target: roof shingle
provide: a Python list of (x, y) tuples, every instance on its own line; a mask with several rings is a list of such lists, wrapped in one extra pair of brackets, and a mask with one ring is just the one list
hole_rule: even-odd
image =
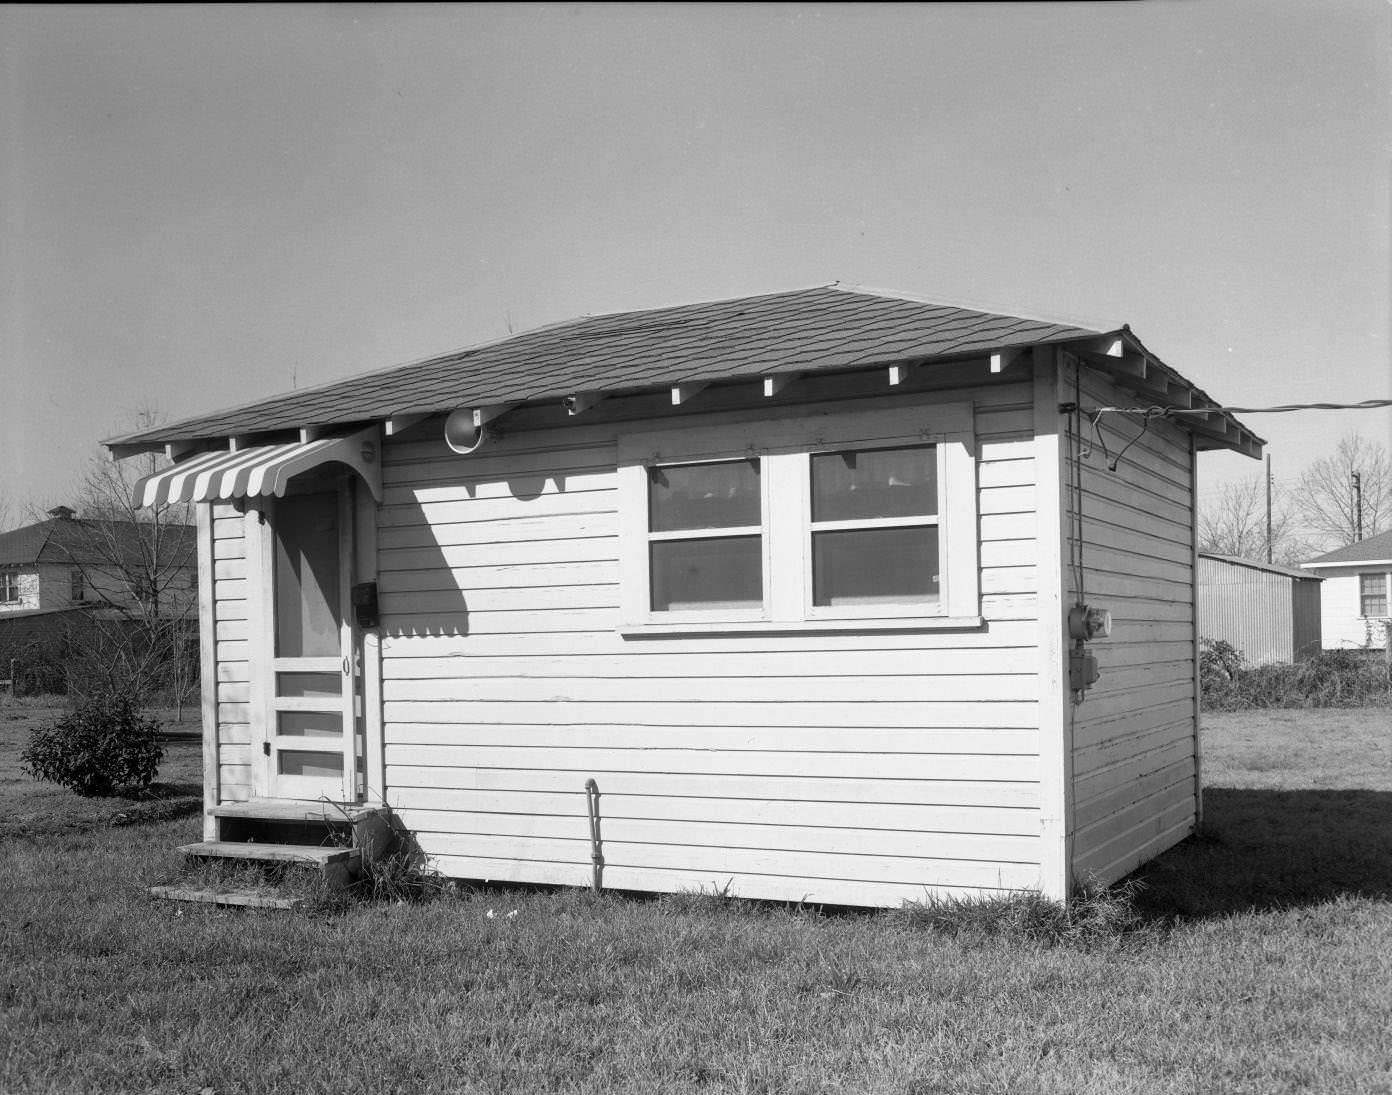
[(264, 431), (347, 424), (412, 412), (448, 411), (458, 407), (558, 399), (581, 391), (611, 393), (657, 388), (682, 382), (711, 382), (778, 373), (843, 370), (1089, 337), (1102, 333), (1080, 327), (832, 287), (821, 287), (782, 293), (583, 318), (525, 332), (497, 342), (258, 401), (118, 438), (107, 444), (168, 443)]

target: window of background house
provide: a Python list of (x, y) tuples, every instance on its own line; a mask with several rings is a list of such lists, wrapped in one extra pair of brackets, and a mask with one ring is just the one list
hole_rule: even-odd
[(85, 601), (85, 585), (83, 573), (80, 569), (75, 569), (71, 571), (70, 580), (70, 599), (73, 603)]
[(1360, 592), (1361, 614), (1366, 617), (1388, 616), (1387, 574), (1361, 574), (1360, 579)]
[(816, 606), (937, 602), (940, 596), (936, 446), (921, 446), (891, 449), (851, 450), (811, 455), (810, 526), (812, 566), (812, 603)]
[(763, 563), (760, 467), (758, 459), (662, 466), (648, 468), (648, 541), (651, 611), (757, 608), (763, 601)]
[(20, 599), (18, 577), (17, 571), (0, 571), (0, 603), (9, 602), (15, 602)]

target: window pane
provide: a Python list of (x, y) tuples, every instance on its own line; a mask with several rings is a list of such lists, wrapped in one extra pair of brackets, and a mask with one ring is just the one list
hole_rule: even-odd
[(1365, 616), (1382, 616), (1387, 614), (1386, 576), (1382, 574), (1360, 574), (1361, 598), (1361, 614)]
[(755, 536), (659, 542), (651, 544), (651, 603), (653, 611), (739, 607), (758, 607), (762, 602), (762, 539)]
[(932, 515), (937, 513), (935, 446), (816, 454), (811, 457), (812, 499), (812, 521)]
[(343, 738), (342, 715), (336, 712), (281, 711), (277, 713), (277, 726), (279, 735), (313, 738)]
[(276, 656), (284, 657), (335, 656), (340, 654), (339, 555), (338, 499), (335, 494), (324, 493), (293, 496), (277, 504), (274, 514), (275, 540), (275, 592)]
[(339, 778), (342, 774), (342, 753), (329, 752), (280, 751), (279, 756), (279, 771), (281, 775), (326, 778)]
[(276, 694), (282, 697), (332, 697), (342, 695), (343, 676), (336, 672), (291, 672), (276, 674), (277, 687)]
[(649, 530), (656, 532), (695, 529), (756, 526), (761, 524), (759, 462), (751, 459), (733, 462), (649, 468)]
[(813, 534), (814, 604), (820, 606), (852, 605), (883, 602), (934, 603), (940, 600), (938, 534), (937, 527), (914, 527), (824, 532)]

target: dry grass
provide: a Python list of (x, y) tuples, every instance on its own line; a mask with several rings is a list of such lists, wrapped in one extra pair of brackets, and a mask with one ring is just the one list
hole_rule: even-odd
[[(3, 783), (8, 813), (40, 813), (0, 834), (6, 881), (0, 904), (0, 1092), (66, 1092), (785, 1092), (1010, 1093), (1376, 1092), (1392, 1090), (1392, 830), (1386, 723), (1366, 711), (1213, 717), (1205, 748), (1211, 789), (1206, 835), (1167, 854), (1146, 872), (1145, 929), (1034, 937), (1001, 921), (980, 932), (900, 913), (831, 914), (690, 895), (650, 901), (576, 891), (470, 891), (426, 904), (370, 904), (293, 916), (150, 903), (142, 887), (169, 876), (174, 844), (197, 838), (194, 818), (114, 828), (99, 814), (73, 816), (35, 788)], [(18, 724), (0, 717), (0, 763)], [(57, 831), (41, 835), (41, 815), (59, 822)]]

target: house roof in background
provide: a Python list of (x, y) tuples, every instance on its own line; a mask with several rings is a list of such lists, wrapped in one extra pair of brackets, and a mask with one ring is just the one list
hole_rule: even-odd
[[(772, 294), (575, 319), (415, 363), (374, 372), (133, 433), (107, 442), (119, 454), (174, 443), (191, 443), (277, 431), (337, 427), (400, 416), (553, 401), (580, 394), (629, 394), (689, 383), (715, 383), (774, 375), (857, 370), (877, 366), (978, 356), (1035, 345), (1126, 336), (1127, 349), (1141, 354), (1181, 386), (1193, 387), (1148, 355), (1125, 327), (1106, 332), (1064, 323), (987, 312), (850, 288), (825, 286)], [(1236, 427), (1230, 439), (1216, 434), (1221, 448), (1261, 443), (1242, 427)], [(1165, 375), (1159, 376), (1158, 399), (1169, 395)]]
[[(55, 564), (98, 566), (111, 563), (117, 559), (138, 559), (151, 539), (153, 524), (123, 521), (107, 521), (70, 518), (54, 518), (0, 533), (0, 565), (22, 565)], [(161, 527), (161, 536), (168, 539), (163, 550), (169, 565), (195, 565), (196, 533), (195, 526), (165, 523)]]
[(1362, 563), (1392, 563), (1392, 529), (1350, 545), (1339, 548), (1301, 564), (1304, 567), (1329, 567)]
[(1202, 551), (1198, 553), (1200, 558), (1209, 559), (1261, 571), (1279, 574), (1306, 581), (1312, 580), (1323, 581), (1320, 576), (1308, 573), (1300, 569), (1243, 558)]

